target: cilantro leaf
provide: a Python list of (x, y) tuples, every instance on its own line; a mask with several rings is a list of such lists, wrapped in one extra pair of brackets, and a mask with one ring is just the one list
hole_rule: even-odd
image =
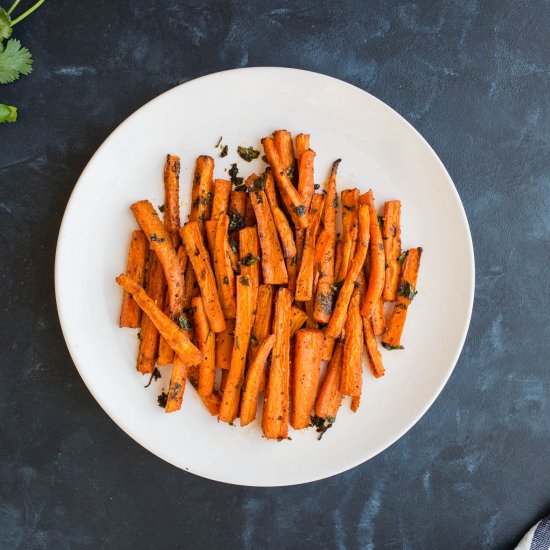
[(8, 40), (4, 49), (0, 48), (0, 84), (6, 84), (17, 80), (21, 74), (28, 75), (32, 70), (32, 57), (28, 49), (22, 47), (20, 41), (15, 39)]
[(12, 33), (11, 18), (7, 11), (0, 7), (0, 39), (8, 39)]
[(0, 123), (4, 123), (6, 122), (11, 123), (17, 121), (17, 108), (15, 107), (3, 104), (0, 104)]

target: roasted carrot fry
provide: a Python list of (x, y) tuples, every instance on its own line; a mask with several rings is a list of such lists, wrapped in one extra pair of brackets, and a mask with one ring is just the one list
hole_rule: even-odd
[(250, 200), (250, 197), (247, 197), (245, 215), (244, 221), (245, 227), (257, 226), (255, 225), (257, 224), (254, 209)]
[(240, 275), (237, 279), (237, 313), (235, 329), (235, 335), (230, 368), (220, 407), (219, 420), (227, 422), (231, 422), (237, 417), (239, 405), (241, 389), (244, 379), (246, 360), (252, 326), (252, 310), (253, 306), (252, 297), (252, 288), (248, 276)]
[(355, 284), (361, 273), (369, 247), (370, 219), (370, 209), (366, 206), (361, 206), (358, 210), (359, 232), (356, 252), (337, 299), (335, 307), (325, 332), (326, 336), (334, 338), (339, 337), (344, 327), (352, 293), (354, 292)]
[(192, 187), (192, 202), (189, 217), (190, 221), (197, 221), (201, 223), (209, 219), (213, 201), (213, 179), (214, 161), (212, 157), (202, 155), (197, 158)]
[(295, 140), (296, 146), (296, 157), (299, 164), (299, 162), (303, 153), (310, 148), (310, 134), (303, 134), (301, 133), (296, 136)]
[[(249, 350), (248, 364), (249, 368), (258, 351), (258, 342), (262, 341), (270, 334), (272, 325), (273, 301), (273, 286), (263, 284), (259, 286), (258, 292), (256, 312)], [(266, 376), (265, 368), (260, 381), (259, 391), (263, 392), (265, 388)]]
[[(251, 201), (255, 211), (258, 227), (258, 235), (262, 252), (262, 256), (261, 265), (264, 283), (269, 284), (286, 284), (288, 281), (288, 277), (281, 247), (279, 240), (277, 236), (277, 232), (267, 200), (265, 192), (261, 190), (257, 190), (250, 193)], [(247, 179), (247, 187), (253, 187), (258, 177), (254, 174)]]
[(334, 350), (335, 346), (335, 339), (330, 337), (325, 337), (325, 339), (323, 347), (323, 352), (322, 356), (324, 361), (330, 361), (333, 355)]
[(375, 304), (371, 319), (374, 332), (377, 336), (381, 335), (385, 332), (386, 328), (386, 324), (384, 308), (384, 303), (381, 296)]
[[(144, 285), (149, 248), (147, 238), (142, 230), (136, 230), (132, 232), (127, 261), (126, 274), (140, 285)], [(140, 325), (141, 311), (128, 292), (124, 291), (123, 295), (119, 325), (122, 329), (122, 327), (136, 328)]]
[(373, 374), (377, 378), (378, 378), (384, 375), (384, 368), (381, 355), (378, 348), (378, 344), (376, 340), (372, 325), (371, 320), (366, 317), (362, 317), (363, 321), (363, 330), (365, 345), (370, 367)]
[(164, 224), (169, 235), (173, 245), (176, 249), (180, 243), (179, 229), (180, 225), (179, 190), (180, 162), (180, 157), (173, 155), (167, 155), (164, 170), (164, 187), (165, 191), (164, 216)]
[(185, 272), (184, 281), (184, 294), (182, 306), (183, 309), (186, 310), (190, 308), (192, 299), (200, 293), (197, 281), (193, 267), (191, 263), (192, 262), (188, 262)]
[(237, 222), (235, 219), (234, 223), (238, 225), (237, 230), (244, 226), (244, 220), (246, 213), (247, 194), (245, 190), (241, 191), (233, 190), (230, 199), (229, 212), (234, 215), (238, 215), (239, 219)]
[(371, 189), (363, 199), (368, 205), (370, 217), (370, 243), (369, 247), (370, 255), (370, 270), (367, 289), (361, 309), (361, 314), (365, 316), (372, 317), (378, 301), (382, 295), (384, 284), (385, 258), (382, 236), (374, 203), (374, 196)]
[(357, 215), (359, 192), (358, 188), (357, 189), (343, 190), (341, 194), (342, 212), (343, 239), (342, 258), (339, 271), (335, 271), (336, 275), (336, 280), (343, 281), (346, 276), (354, 255), (357, 241), (358, 225), (358, 219)]
[(116, 279), (117, 283), (130, 293), (141, 308), (154, 324), (162, 336), (187, 365), (194, 365), (199, 363), (202, 357), (200, 352), (190, 341), (184, 331), (180, 330), (174, 322), (169, 319), (148, 295), (143, 288), (134, 281), (122, 273)]
[(314, 193), (314, 160), (316, 155), (315, 151), (309, 149), (304, 151), (300, 158), (299, 163), (298, 191), (301, 197), (306, 210), (309, 210)]
[(165, 411), (167, 413), (173, 412), (179, 410), (181, 407), (186, 384), (187, 375), (189, 367), (180, 357), (179, 355), (175, 355), (172, 370)]
[(229, 372), (229, 368), (226, 370), (222, 370), (221, 373), (221, 378), (219, 391), (222, 396), (227, 383), (227, 381)]
[(229, 370), (231, 362), (231, 358), (234, 341), (234, 337), (235, 319), (226, 319), (226, 328), (227, 329), (216, 335), (216, 347), (215, 351), (216, 367), (225, 370)]
[(217, 220), (222, 212), (226, 212), (228, 211), (232, 185), (231, 181), (222, 179), (216, 179), (214, 182), (214, 189), (213, 202), (211, 214), (211, 220)]
[(211, 266), (208, 252), (206, 249), (200, 228), (198, 222), (191, 221), (181, 228), (181, 233), (190, 261), (191, 261), (204, 302), (204, 306), (211, 330), (216, 333), (225, 330), (225, 321), (219, 299), (216, 284), (215, 277)]
[(283, 203), (285, 204), (287, 210), (296, 226), (306, 228), (308, 224), (306, 208), (298, 192), (294, 187), (288, 175), (278, 154), (273, 141), (272, 137), (267, 137), (261, 140), (267, 157), (275, 176)]
[(215, 239), (216, 236), (217, 220), (208, 220), (204, 222), (206, 237), (206, 242), (210, 258), (214, 259)]
[(314, 317), (319, 323), (328, 323), (332, 312), (334, 295), (334, 291), (332, 287), (334, 283), (334, 264), (336, 233), (336, 212), (338, 204), (336, 190), (336, 177), (338, 166), (341, 160), (337, 160), (333, 164), (328, 184), (327, 193), (325, 200), (324, 215), (323, 223), (324, 229), (329, 234), (329, 242), (321, 264), (320, 274), (317, 289)]
[(283, 168), (287, 173), (292, 182), (296, 163), (294, 155), (294, 151), (291, 133), (286, 130), (277, 130), (273, 132), (273, 141), (282, 164)]
[(229, 217), (225, 213), (221, 213), (217, 221), (217, 226), (215, 234), (215, 242), (213, 260), (215, 274), (219, 298), (224, 315), (226, 319), (235, 318), (236, 313), (235, 298), (235, 278), (228, 252), (229, 247), (228, 240)]
[(309, 214), (310, 220), (309, 225), (306, 231), (306, 237), (301, 265), (296, 284), (296, 294), (295, 299), (298, 301), (307, 301), (313, 299), (313, 290), (314, 272), (316, 268), (314, 263), (315, 257), (315, 249), (317, 233), (323, 211), (324, 197), (320, 194), (315, 194), (312, 201)]
[[(343, 242), (341, 239), (337, 239), (335, 249), (335, 268), (334, 270), (335, 274), (339, 274), (341, 268), (343, 256)], [(343, 280), (338, 278), (338, 283), (343, 283)], [(357, 241), (357, 234), (356, 236), (355, 235)]]
[(385, 280), (383, 294), (384, 301), (395, 301), (398, 287), (401, 268), (399, 261), (401, 253), (401, 238), (400, 215), (400, 201), (394, 200), (385, 203), (384, 208), (384, 219), (383, 223), (382, 234), (386, 259)]
[[(156, 327), (147, 315), (142, 315), (140, 334), (140, 340), (137, 364), (137, 370), (143, 373), (152, 373), (154, 370), (159, 342), (159, 333)], [(147, 293), (161, 311), (163, 309), (166, 291), (166, 284), (163, 269), (157, 257), (153, 254), (150, 260), (147, 281)]]
[(273, 348), (272, 363), (269, 375), (262, 419), (262, 428), (264, 435), (267, 439), (288, 438), (288, 424), (283, 421), (288, 417), (289, 408), (290, 338), (290, 327), (291, 295), (287, 288), (281, 287), (277, 292), (274, 320), (275, 343)]
[(315, 411), (316, 416), (323, 418), (336, 418), (338, 410), (341, 404), (343, 397), (339, 389), (341, 373), (343, 345), (342, 341), (338, 341), (335, 346), (333, 354), (320, 387), (316, 402)]
[(210, 329), (204, 306), (203, 300), (200, 296), (196, 296), (192, 302), (195, 334), (198, 347), (202, 354), (202, 359), (200, 363), (198, 379), (198, 393), (202, 396), (208, 396), (214, 391), (215, 371), (215, 335)]
[(179, 263), (176, 251), (173, 246), (169, 235), (155, 210), (149, 201), (144, 200), (134, 203), (131, 208), (138, 223), (143, 230), (148, 239), (153, 250), (156, 254), (163, 268), (167, 283), (168, 289), (168, 297), (169, 317), (174, 318), (182, 308), (184, 282)]
[(315, 320), (313, 316), (314, 312), (314, 301), (313, 299), (306, 302), (305, 303), (305, 311), (307, 316), (306, 327), (306, 328), (311, 329), (316, 329), (318, 328), (318, 324)]
[(351, 410), (355, 413), (358, 409), (360, 405), (360, 400), (361, 396), (359, 395), (357, 396), (352, 396), (351, 402), (350, 405)]
[(311, 413), (314, 407), (319, 383), (323, 339), (323, 331), (311, 329), (302, 329), (297, 332), (292, 377), (292, 408), (290, 416), (290, 424), (295, 430), (309, 427)]
[(288, 288), (294, 300), (294, 298), (296, 288), (296, 284), (298, 273), (298, 259), (297, 255), (293, 257), (289, 257), (285, 258), (285, 262), (288, 278), (287, 288)]
[(391, 316), (389, 321), (387, 330), (382, 339), (382, 345), (387, 349), (401, 349), (400, 341), (407, 315), (407, 312), (412, 300), (416, 294), (416, 287), (422, 248), (412, 248), (407, 252), (403, 267), (401, 284), (397, 293), (397, 299)]
[(307, 314), (303, 310), (296, 306), (292, 305), (290, 313), (290, 338), (292, 338), (298, 330), (302, 328), (302, 326), (306, 323), (307, 319)]
[(266, 362), (275, 342), (275, 335), (272, 334), (260, 342), (257, 346), (257, 352), (248, 369), (245, 387), (241, 401), (240, 416), (240, 422), (241, 426), (245, 426), (254, 420), (256, 416), (257, 406), (257, 402), (262, 379), (264, 375)]
[(322, 273), (323, 266), (323, 262), (328, 249), (331, 244), (332, 238), (329, 232), (322, 230), (319, 234), (316, 245), (315, 250), (314, 271), (314, 275), (313, 288), (317, 293), (318, 282), (320, 277)]
[(239, 231), (240, 274), (248, 277), (251, 290), (252, 304), (252, 319), (253, 321), (256, 309), (258, 291), (260, 276), (260, 260), (257, 228), (253, 227), (247, 227)]
[(360, 310), (360, 294), (358, 288), (353, 293), (349, 306), (348, 315), (346, 322), (340, 385), (340, 392), (345, 395), (357, 396), (361, 394), (362, 384), (362, 352), (363, 348), (362, 321)]

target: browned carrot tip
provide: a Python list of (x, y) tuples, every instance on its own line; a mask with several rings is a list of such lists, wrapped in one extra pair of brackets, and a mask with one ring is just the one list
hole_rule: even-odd
[(225, 370), (229, 370), (231, 362), (231, 356), (234, 343), (234, 339), (235, 319), (226, 319), (226, 330), (216, 335), (216, 348), (215, 353), (216, 363), (216, 367)]
[(189, 218), (192, 221), (197, 221), (201, 223), (209, 219), (213, 200), (213, 181), (214, 159), (211, 157), (202, 155), (197, 158), (192, 187), (192, 200)]
[(188, 370), (188, 365), (176, 354), (173, 364), (172, 371), (165, 409), (166, 414), (181, 409), (182, 401), (185, 389)]
[(214, 183), (214, 192), (212, 209), (211, 214), (211, 220), (217, 220), (222, 212), (227, 212), (229, 207), (229, 202), (231, 193), (232, 185), (231, 181), (222, 179), (216, 179)]

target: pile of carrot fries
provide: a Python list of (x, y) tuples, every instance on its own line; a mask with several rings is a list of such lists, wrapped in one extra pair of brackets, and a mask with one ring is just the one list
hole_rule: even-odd
[[(119, 327), (139, 328), (138, 372), (152, 374), (158, 366), (171, 365), (170, 385), (162, 404), (169, 413), (180, 409), (188, 379), (212, 415), (231, 424), (238, 418), (242, 427), (256, 420), (259, 399), (263, 400), (261, 426), (266, 439), (288, 439), (289, 425), (298, 430), (314, 424), (320, 432), (333, 424), (344, 398), (349, 395), (351, 409), (357, 412), (361, 396), (364, 347), (372, 373), (378, 378), (385, 374), (378, 342), (387, 350), (402, 349), (401, 337), (410, 304), (414, 298), (422, 248), (401, 251), (400, 200), (385, 202), (382, 216), (378, 215), (372, 190), (361, 195), (358, 189), (337, 190), (338, 160), (333, 163), (325, 190), (314, 184), (314, 153), (308, 134), (297, 134), (294, 145), (290, 132), (281, 129), (261, 140), (268, 165), (262, 174), (250, 174), (243, 183), (214, 178), (214, 158), (199, 156), (193, 177), (189, 222), (180, 225), (179, 157), (168, 154), (164, 172), (165, 200), (162, 219), (149, 201), (143, 200), (130, 206), (140, 228), (132, 232), (126, 272), (115, 279), (124, 290)], [(393, 302), (393, 309), (386, 320), (384, 302)], [(342, 234), (337, 233), (337, 215), (341, 209)], [(329, 362), (322, 376), (322, 361)]]

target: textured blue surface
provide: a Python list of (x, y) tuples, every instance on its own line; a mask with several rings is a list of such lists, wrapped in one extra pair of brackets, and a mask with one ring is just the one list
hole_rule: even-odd
[[(509, 548), (550, 506), (550, 297), (547, 280), (550, 255), (550, 51), (549, 47), (550, 3), (544, 0), (514, 1), (444, 0), (440, 2), (294, 2), (70, 1), (47, 2), (37, 14), (16, 28), (16, 34), (35, 54), (34, 74), (0, 90), (2, 101), (21, 106), (20, 122), (0, 127), (0, 225), (2, 236), (0, 434), (0, 548), (300, 548)], [(365, 89), (395, 108), (427, 138), (448, 168), (463, 200), (472, 227), (477, 263), (476, 301), (469, 336), (455, 373), (430, 411), (404, 438), (376, 458), (339, 477), (303, 486), (275, 489), (240, 488), (206, 481), (178, 470), (149, 454), (123, 434), (97, 405), (74, 369), (58, 326), (53, 291), (54, 248), (61, 217), (74, 183), (93, 152), (116, 126), (143, 103), (179, 83), (222, 69), (262, 65), (292, 66), (329, 74)]]

